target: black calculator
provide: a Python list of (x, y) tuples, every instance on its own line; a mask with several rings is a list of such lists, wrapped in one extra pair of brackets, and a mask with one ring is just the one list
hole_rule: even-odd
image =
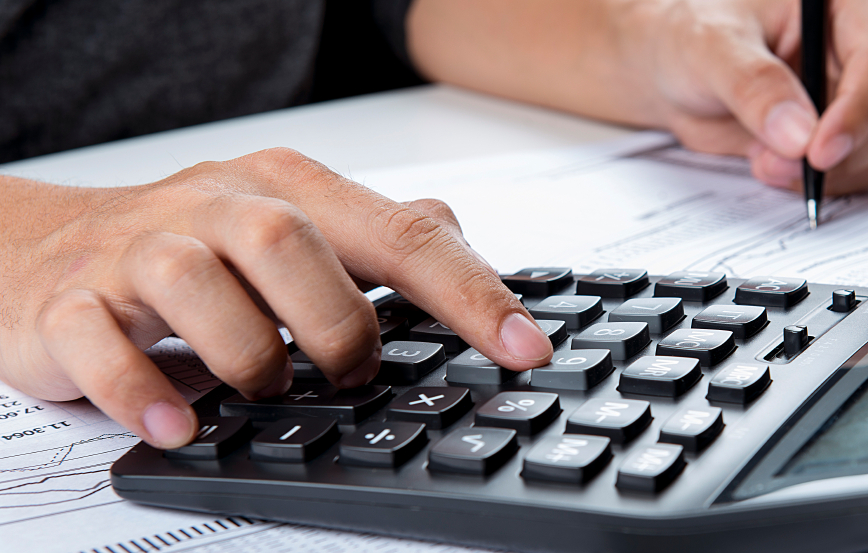
[(194, 403), (202, 427), (192, 444), (166, 452), (139, 443), (112, 466), (111, 481), (119, 496), (147, 504), (522, 551), (569, 552), (868, 552), (868, 291), (778, 276), (729, 279), (722, 273), (680, 272), (657, 278), (637, 269), (604, 269), (581, 275), (560, 267), (533, 267), (502, 277), (553, 342), (555, 353), (550, 364), (519, 374), (497, 366), (437, 320), (398, 296), (386, 297), (377, 304), (383, 348), (381, 371), (371, 384), (347, 391), (331, 387), (303, 351), (290, 351), (296, 372), (292, 388), (281, 397), (251, 402), (223, 385)]

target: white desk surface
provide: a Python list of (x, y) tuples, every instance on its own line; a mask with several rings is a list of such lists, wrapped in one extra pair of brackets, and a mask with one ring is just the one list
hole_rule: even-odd
[(0, 165), (1, 173), (58, 183), (85, 186), (108, 186), (143, 184), (157, 180), (201, 161), (229, 159), (270, 147), (291, 147), (342, 173), (422, 163), (459, 160), (473, 157), (572, 146), (624, 136), (632, 131), (541, 108), (489, 97), (441, 85), (430, 85), (282, 110), (162, 133)]

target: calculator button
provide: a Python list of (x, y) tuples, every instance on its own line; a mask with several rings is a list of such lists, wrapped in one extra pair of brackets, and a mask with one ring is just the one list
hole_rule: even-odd
[(596, 399), (588, 400), (567, 418), (566, 433), (573, 434), (590, 434), (606, 436), (616, 443), (622, 444), (628, 442), (640, 434), (650, 423), (652, 419), (650, 408), (650, 403), (646, 401), (621, 399), (616, 400)]
[(657, 355), (690, 357), (697, 358), (703, 366), (712, 366), (723, 360), (736, 349), (732, 332), (723, 330), (699, 329), (680, 329), (672, 332), (658, 343), (656, 351)]
[(680, 410), (665, 422), (660, 432), (660, 442), (678, 444), (683, 446), (687, 452), (697, 453), (709, 445), (720, 433), (724, 426), (721, 408), (715, 407), (692, 407)]
[(467, 347), (466, 343), (453, 331), (435, 319), (430, 317), (412, 328), (409, 335), (410, 340), (428, 342), (438, 343), (443, 345), (447, 352), (457, 352)]
[(363, 424), (351, 435), (343, 439), (340, 445), (340, 463), (349, 465), (369, 467), (396, 468), (407, 462), (414, 455), (427, 443), (428, 439), (424, 424), (418, 423), (386, 421), (388, 422), (372, 422)]
[(405, 317), (393, 316), (378, 316), (379, 331), (381, 344), (397, 341), (406, 340), (409, 334), (409, 326), (408, 321)]
[(601, 382), (613, 372), (614, 368), (612, 362), (610, 350), (592, 349), (594, 350), (571, 350), (554, 352), (550, 364), (531, 370), (531, 386), (575, 390), (589, 390)]
[(427, 313), (419, 308), (403, 297), (398, 297), (377, 306), (378, 315), (382, 317), (387, 316), (399, 317), (407, 319), (409, 326), (414, 326), (426, 319), (430, 317)]
[(743, 404), (747, 404), (761, 394), (771, 383), (769, 367), (765, 365), (733, 363), (720, 370), (709, 383), (707, 399), (713, 401)]
[(321, 371), (304, 352), (299, 350), (289, 356), (293, 367), (293, 381), (319, 381), (324, 382), (327, 380), (325, 376)]
[(253, 431), (249, 419), (243, 416), (237, 417), (203, 417), (199, 419), (200, 429), (192, 442), (179, 448), (164, 451), (165, 457), (169, 458), (206, 460), (211, 459), (219, 459), (236, 449), (247, 440)]
[(387, 404), (392, 397), (391, 387), (387, 386), (366, 385), (356, 388), (340, 390), (330, 385), (310, 384), (294, 384), (287, 393), (282, 396), (255, 401), (249, 401), (238, 393), (221, 402), (220, 411), (221, 416), (246, 416), (254, 421), (273, 421), (300, 416), (335, 418), (342, 424), (355, 424), (366, 418)]
[(634, 295), (649, 285), (647, 271), (639, 269), (603, 269), (581, 277), (577, 280), (577, 295), (594, 295), (606, 298), (624, 298)]
[(471, 348), (447, 362), (446, 381), (451, 383), (468, 384), (501, 384), (516, 376), (517, 372), (502, 367), (496, 364), (475, 349)]
[(622, 490), (652, 493), (660, 491), (669, 485), (678, 476), (685, 466), (683, 447), (681, 445), (660, 443), (643, 447), (626, 458), (619, 469), (615, 486)]
[(550, 340), (553, 347), (556, 347), (566, 339), (568, 335), (565, 322), (561, 320), (541, 320), (534, 320), (540, 328)]
[(839, 312), (848, 312), (854, 308), (858, 303), (856, 300), (855, 291), (843, 289), (834, 291), (832, 295), (832, 304), (830, 308), (832, 311)]
[(803, 325), (788, 325), (783, 330), (783, 340), (784, 352), (787, 357), (792, 357), (798, 354), (808, 345), (809, 341), (808, 328)]
[(560, 414), (561, 410), (557, 393), (527, 392), (501, 392), (477, 409), (475, 420), (475, 425), (509, 428), (514, 429), (523, 435), (529, 435), (537, 433), (548, 425)]
[(746, 339), (754, 335), (767, 325), (768, 319), (765, 307), (745, 305), (715, 305), (707, 308), (693, 318), (692, 324), (693, 328), (724, 330), (731, 331), (735, 339)]
[(524, 460), (521, 475), (526, 480), (539, 480), (581, 484), (593, 478), (613, 457), (609, 438), (598, 436), (565, 434), (567, 435), (545, 438), (532, 448)]
[(710, 273), (686, 271), (673, 273), (659, 280), (655, 285), (654, 295), (660, 297), (678, 297), (688, 301), (704, 302), (713, 299), (727, 289), (727, 282), (725, 273)]
[(486, 475), (494, 472), (513, 456), (518, 448), (517, 434), (515, 430), (499, 428), (473, 427), (457, 429), (447, 435), (430, 448), (428, 470), (479, 475)]
[(449, 426), (471, 409), (472, 403), (469, 389), (460, 387), (443, 386), (441, 387), (421, 387), (413, 388), (390, 404), (387, 415), (390, 420), (399, 420), (425, 423), (429, 429), (440, 429)]
[(684, 318), (684, 312), (681, 298), (640, 298), (628, 300), (617, 307), (610, 313), (608, 318), (609, 322), (643, 322), (648, 324), (649, 331), (654, 334), (660, 334), (670, 329)]
[(532, 316), (537, 319), (560, 320), (565, 322), (567, 328), (573, 330), (580, 329), (599, 317), (603, 313), (602, 302), (600, 296), (551, 296), (543, 300), (529, 311)]
[(339, 439), (340, 435), (336, 420), (332, 419), (308, 418), (293, 418), (277, 421), (258, 434), (250, 443), (250, 458), (256, 460), (278, 462), (301, 463), (308, 461), (321, 454)]
[(698, 382), (702, 375), (698, 359), (682, 357), (647, 356), (639, 359), (633, 363), (622, 372), (618, 389), (621, 393), (625, 393), (669, 397), (678, 397), (682, 395)]
[(772, 277), (755, 277), (738, 286), (734, 300), (735, 304), (741, 304), (788, 308), (796, 304), (808, 295), (808, 288), (805, 279)]
[(395, 341), (385, 344), (382, 349), (380, 370), (376, 378), (378, 382), (393, 384), (409, 384), (417, 381), (447, 360), (444, 345), (437, 343), (402, 341)]
[(572, 270), (568, 268), (540, 267), (536, 268), (526, 268), (512, 275), (502, 277), (502, 281), (509, 289), (515, 293), (532, 296), (549, 296), (572, 282)]
[(611, 351), (612, 358), (616, 360), (626, 360), (642, 351), (650, 342), (650, 335), (647, 323), (641, 322), (621, 322), (617, 323), (600, 323), (592, 325), (573, 338), (570, 349), (607, 349)]

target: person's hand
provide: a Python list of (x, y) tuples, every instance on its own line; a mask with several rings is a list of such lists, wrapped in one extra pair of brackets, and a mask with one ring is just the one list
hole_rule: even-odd
[(156, 447), (173, 448), (188, 442), (197, 430), (194, 411), (141, 350), (173, 332), (188, 342), (215, 375), (251, 399), (279, 394), (289, 388), (293, 372), (274, 320), (284, 322), (299, 345), (336, 386), (351, 387), (368, 383), (378, 371), (381, 349), (376, 313), (356, 282), (383, 284), (394, 289), (463, 336), (468, 343), (502, 366), (521, 371), (546, 363), (552, 353), (551, 343), (496, 274), (466, 245), (451, 209), (434, 199), (398, 204), (334, 173), (292, 150), (267, 150), (227, 162), (201, 164), (151, 185), (118, 189), (67, 188), (0, 176), (0, 239), (0, 379), (26, 393), (46, 400), (70, 400), (84, 395), (108, 415)]
[(830, 170), (828, 192), (841, 193), (868, 188), (868, 3), (864, 0), (830, 0), (832, 40), (829, 49), (830, 105), (820, 120), (797, 74), (801, 41), (800, 0), (550, 0), (542, 3), (523, 0), (415, 0), (408, 19), (408, 46), (417, 68), (429, 77), (508, 97), (630, 125), (671, 130), (687, 147), (708, 153), (750, 156), (755, 176), (770, 184), (801, 189), (801, 158), (806, 155), (817, 170)]

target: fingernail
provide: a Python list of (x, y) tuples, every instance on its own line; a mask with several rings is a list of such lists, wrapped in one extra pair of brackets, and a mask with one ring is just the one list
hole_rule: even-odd
[(796, 102), (792, 101), (783, 101), (770, 110), (766, 120), (765, 131), (769, 145), (781, 154), (795, 158), (803, 155), (816, 123), (816, 116)]
[(275, 378), (273, 382), (255, 394), (257, 399), (273, 397), (284, 394), (288, 391), (292, 384), (293, 370), (291, 361), (288, 360), (284, 370)]
[(836, 136), (828, 142), (822, 152), (815, 161), (818, 167), (827, 170), (837, 165), (853, 152), (854, 144), (854, 140), (849, 134), (842, 134)]
[(531, 321), (519, 313), (513, 313), (506, 318), (501, 328), (500, 334), (503, 346), (513, 358), (524, 360), (540, 360), (548, 356), (552, 350), (551, 342), (545, 334)]
[(192, 437), (194, 430), (193, 420), (187, 413), (166, 402), (159, 402), (149, 406), (145, 411), (142, 419), (143, 425), (151, 438), (149, 442), (159, 448), (168, 449), (180, 447), (188, 443)]
[(377, 375), (380, 365), (381, 351), (378, 347), (369, 358), (349, 373), (341, 378), (338, 383), (338, 387), (343, 388), (352, 388), (368, 384)]

